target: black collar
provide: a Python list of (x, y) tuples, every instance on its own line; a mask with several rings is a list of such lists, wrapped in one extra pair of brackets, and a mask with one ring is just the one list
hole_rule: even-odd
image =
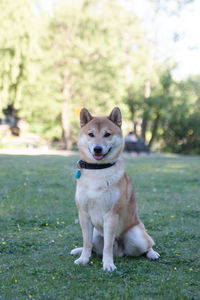
[(79, 168), (90, 169), (102, 169), (112, 167), (115, 163), (116, 162), (112, 163), (102, 164), (98, 164), (88, 163), (82, 160), (79, 160), (77, 164), (77, 165)]

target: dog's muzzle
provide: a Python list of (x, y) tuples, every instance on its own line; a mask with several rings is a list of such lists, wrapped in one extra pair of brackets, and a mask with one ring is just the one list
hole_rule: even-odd
[(107, 152), (107, 153), (104, 154), (102, 153), (103, 149), (102, 147), (97, 145), (98, 146), (95, 146), (93, 150), (94, 152), (93, 157), (97, 160), (102, 160), (111, 150), (111, 146), (109, 149)]

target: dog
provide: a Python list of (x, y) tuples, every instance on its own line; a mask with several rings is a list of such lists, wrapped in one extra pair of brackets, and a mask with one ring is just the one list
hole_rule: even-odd
[(80, 115), (80, 128), (78, 142), (78, 146), (81, 160), (78, 163), (78, 170), (76, 176), (77, 180), (77, 184), (75, 196), (75, 201), (78, 209), (83, 238), (83, 247), (72, 249), (71, 254), (81, 256), (73, 263), (85, 265), (89, 262), (92, 251), (103, 256), (103, 269), (107, 271), (114, 271), (116, 267), (113, 261), (113, 256), (120, 257), (125, 255), (130, 256), (139, 256), (145, 254), (148, 259), (157, 260), (160, 256), (157, 252), (153, 250), (154, 241), (147, 233), (143, 224), (140, 220), (137, 211), (136, 202), (131, 181), (125, 171), (125, 165), (121, 154), (124, 146), (123, 134), (121, 129), (122, 121), (121, 113), (119, 108), (115, 107), (108, 117), (104, 116), (93, 117), (86, 108), (82, 108)]

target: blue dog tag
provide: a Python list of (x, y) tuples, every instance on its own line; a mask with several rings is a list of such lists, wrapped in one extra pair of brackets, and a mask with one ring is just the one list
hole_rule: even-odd
[(75, 174), (75, 178), (78, 179), (79, 179), (81, 175), (81, 171), (79, 170), (77, 170)]

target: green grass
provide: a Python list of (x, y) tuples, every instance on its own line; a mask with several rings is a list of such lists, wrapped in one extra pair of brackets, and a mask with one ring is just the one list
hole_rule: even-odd
[(66, 157), (60, 156), (28, 156), (0, 155), (0, 299), (94, 299), (199, 299), (199, 251), (200, 247), (199, 238), (200, 157), (173, 156), (169, 157), (158, 156), (126, 158), (127, 172), (133, 178), (140, 217), (156, 243), (155, 250), (159, 252), (161, 256), (160, 261), (152, 262), (143, 257), (137, 258), (126, 257), (114, 259), (118, 270), (112, 273), (102, 271), (101, 258), (93, 254), (90, 264), (86, 267), (74, 265), (74, 257), (69, 255), (70, 249), (82, 244), (82, 239), (80, 227), (76, 222), (78, 215), (74, 200), (75, 183), (74, 174), (78, 157), (74, 155)]

